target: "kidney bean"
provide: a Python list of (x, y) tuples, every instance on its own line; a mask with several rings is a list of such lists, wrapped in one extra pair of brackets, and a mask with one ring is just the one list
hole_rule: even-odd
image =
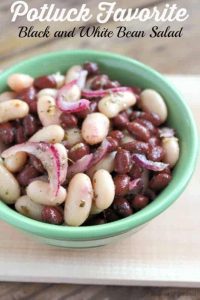
[(160, 173), (158, 174), (153, 176), (151, 180), (150, 181), (149, 186), (152, 190), (159, 191), (165, 188), (169, 183), (171, 181), (172, 177), (170, 174), (164, 173)]
[(129, 176), (133, 179), (141, 178), (142, 177), (143, 169), (143, 168), (134, 163), (130, 171), (129, 172)]
[(0, 124), (0, 138), (1, 142), (2, 142), (7, 145), (12, 144), (14, 141), (14, 129), (12, 125), (10, 124), (12, 123), (7, 122), (6, 123)]
[(154, 136), (152, 137), (148, 140), (149, 145), (153, 147), (155, 146), (159, 146), (161, 143), (159, 138)]
[(157, 133), (157, 128), (155, 128), (155, 126), (150, 121), (140, 118), (138, 118), (134, 120), (136, 122), (142, 125), (147, 128), (152, 135), (158, 134)]
[(140, 111), (132, 111), (132, 112), (129, 117), (130, 121), (134, 121), (134, 120), (139, 118), (141, 116), (142, 112)]
[(32, 86), (30, 87), (29, 87), (25, 89), (24, 89), (17, 94), (16, 98), (19, 99), (20, 99), (26, 102), (29, 106), (30, 112), (35, 113), (37, 112), (37, 106), (36, 89)]
[(119, 219), (119, 217), (112, 208), (109, 208), (103, 211), (103, 213), (104, 217), (107, 222), (111, 222), (115, 221)]
[(18, 126), (15, 131), (15, 140), (16, 144), (20, 144), (25, 142), (26, 140), (25, 132), (23, 126), (18, 125)]
[(129, 172), (131, 168), (131, 159), (130, 152), (126, 150), (120, 148), (117, 152), (115, 158), (114, 165), (115, 163), (115, 171), (120, 174), (125, 174)]
[(33, 165), (27, 164), (24, 168), (19, 174), (18, 172), (17, 179), (18, 181), (21, 186), (26, 186), (30, 183), (31, 179), (38, 177), (40, 174), (34, 167)]
[(115, 128), (120, 129), (125, 129), (127, 125), (127, 124), (129, 121), (127, 114), (123, 113), (118, 114), (116, 117), (115, 116), (112, 120), (112, 123)]
[(150, 133), (148, 129), (142, 125), (134, 121), (133, 122), (129, 122), (127, 125), (127, 127), (128, 131), (132, 134), (138, 139), (145, 142), (149, 142), (148, 141), (150, 138)]
[(84, 156), (90, 153), (90, 149), (88, 145), (85, 143), (81, 143), (83, 142), (79, 143), (75, 145), (69, 150), (68, 155), (69, 159), (70, 159), (75, 162), (76, 161), (80, 159)]
[(42, 219), (43, 222), (52, 224), (59, 225), (63, 224), (64, 220), (64, 213), (62, 208), (60, 207), (44, 206), (41, 213)]
[(151, 146), (150, 144), (147, 156), (148, 159), (154, 161), (160, 161), (163, 159), (165, 152), (164, 154), (164, 149), (160, 146)]
[(74, 115), (70, 114), (62, 113), (60, 117), (61, 125), (64, 129), (70, 128), (72, 127), (76, 127), (78, 122), (77, 118)]
[(147, 143), (140, 141), (134, 140), (134, 141), (122, 144), (121, 147), (124, 149), (134, 153), (146, 154), (148, 152), (149, 148), (149, 147), (148, 143)]
[(109, 143), (108, 153), (109, 152), (111, 152), (116, 151), (119, 145), (118, 140), (109, 136), (106, 138)]
[(149, 121), (155, 126), (159, 126), (162, 122), (158, 114), (154, 113), (146, 112), (141, 112), (141, 115), (140, 116), (144, 119)]
[(96, 101), (91, 101), (88, 109), (76, 113), (77, 118), (83, 119), (87, 117), (87, 115), (94, 112), (98, 112), (98, 101), (94, 100)]
[(113, 203), (113, 207), (114, 209), (117, 213), (118, 214), (122, 217), (126, 217), (130, 216), (133, 212), (133, 211), (128, 201), (124, 198), (116, 198)]
[(109, 89), (113, 88), (121, 86), (119, 85), (121, 84), (117, 81), (113, 81), (109, 80), (107, 84), (105, 85), (105, 89)]
[(30, 115), (28, 115), (24, 118), (22, 122), (24, 129), (25, 135), (28, 137), (32, 136), (38, 129), (38, 123), (35, 117), (29, 114)]
[(93, 62), (85, 62), (83, 65), (83, 69), (87, 71), (88, 72), (88, 76), (90, 76), (97, 75), (99, 72), (99, 68), (97, 63)]
[(124, 136), (123, 132), (122, 132), (118, 130), (113, 130), (109, 133), (109, 137), (110, 136), (115, 139), (119, 141), (119, 143)]
[(95, 76), (91, 83), (91, 88), (92, 90), (105, 89), (105, 87), (108, 83), (109, 82), (109, 78), (108, 76), (103, 74), (104, 75), (99, 75)]
[(118, 196), (125, 196), (129, 191), (129, 187), (130, 177), (124, 174), (125, 175), (117, 175), (114, 177), (115, 191), (115, 195)]
[(148, 197), (141, 194), (136, 195), (134, 198), (133, 198), (131, 202), (131, 206), (136, 210), (139, 210), (143, 208), (149, 203), (149, 199)]
[(46, 76), (41, 76), (34, 79), (34, 87), (39, 88), (37, 89), (52, 88), (56, 88), (57, 84), (54, 76), (50, 75)]
[(147, 188), (145, 192), (145, 196), (146, 196), (152, 201), (156, 198), (156, 194), (152, 189), (148, 188)]
[(101, 225), (106, 223), (106, 220), (104, 218), (100, 217), (96, 217), (92, 219), (90, 225)]
[(45, 173), (45, 170), (40, 160), (33, 155), (29, 155), (29, 161), (31, 166), (32, 164), (34, 168), (40, 173)]

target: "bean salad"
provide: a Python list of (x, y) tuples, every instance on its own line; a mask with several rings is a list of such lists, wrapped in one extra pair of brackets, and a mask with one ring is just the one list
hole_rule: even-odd
[(43, 222), (57, 225), (80, 226), (98, 225), (115, 221), (129, 216), (146, 207), (170, 182), (173, 176), (172, 171), (179, 158), (179, 143), (174, 130), (167, 125), (168, 112), (165, 100), (157, 91), (148, 88), (143, 90), (135, 86), (123, 86), (116, 80), (111, 79), (107, 74), (102, 74), (97, 63), (93, 62), (86, 62), (82, 65), (75, 65), (69, 68), (65, 75), (57, 73), (34, 78), (27, 74), (13, 74), (8, 77), (7, 83), (10, 89), (0, 94), (0, 199), (21, 214), (33, 219)]

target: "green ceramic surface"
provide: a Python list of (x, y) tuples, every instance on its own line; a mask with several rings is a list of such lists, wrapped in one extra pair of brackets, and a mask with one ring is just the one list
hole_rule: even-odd
[(104, 244), (117, 239), (120, 235), (132, 230), (137, 230), (138, 227), (154, 218), (166, 209), (178, 198), (185, 188), (194, 170), (198, 151), (198, 140), (196, 128), (193, 118), (189, 109), (181, 95), (162, 75), (145, 65), (132, 59), (112, 53), (101, 52), (89, 50), (75, 50), (71, 51), (54, 52), (42, 55), (20, 63), (0, 74), (0, 93), (7, 89), (6, 81), (8, 76), (13, 73), (24, 73), (29, 74), (35, 77), (41, 75), (54, 73), (58, 71), (65, 73), (67, 69), (73, 65), (82, 63), (86, 61), (97, 61), (102, 72), (109, 75), (113, 80), (118, 80), (125, 85), (136, 85), (142, 88), (152, 88), (159, 92), (165, 99), (168, 109), (168, 124), (175, 128), (180, 142), (180, 158), (173, 172), (173, 179), (167, 188), (150, 204), (142, 210), (127, 218), (107, 224), (97, 226), (73, 227), (52, 225), (39, 222), (28, 218), (21, 215), (0, 201), (0, 218), (10, 224), (16, 227), (39, 237), (44, 241), (50, 244), (69, 247), (81, 247), (81, 243), (85, 243), (86, 247), (92, 247)]

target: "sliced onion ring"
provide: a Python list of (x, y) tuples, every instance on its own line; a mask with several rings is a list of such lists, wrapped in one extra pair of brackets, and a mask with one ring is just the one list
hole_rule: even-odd
[(165, 163), (159, 162), (155, 162), (147, 159), (145, 155), (141, 154), (134, 154), (133, 153), (132, 158), (135, 162), (137, 164), (141, 167), (142, 167), (149, 170), (156, 171), (162, 171), (170, 165)]
[(110, 146), (110, 144), (108, 140), (106, 138), (97, 149), (93, 155), (93, 157), (90, 163), (89, 168), (90, 168), (95, 165), (104, 158), (107, 153)]
[(87, 98), (90, 99), (90, 98), (103, 97), (108, 94), (111, 93), (118, 93), (122, 92), (129, 91), (133, 92), (131, 88), (129, 87), (114, 87), (116, 88), (112, 88), (103, 90), (104, 89), (94, 91), (92, 90), (83, 90), (82, 92), (82, 96)]
[(58, 108), (63, 112), (69, 113), (78, 112), (85, 110), (89, 108), (90, 101), (86, 99), (81, 99), (77, 101), (73, 102), (71, 102), (65, 101), (65, 96), (73, 86), (73, 85), (77, 84), (77, 80), (74, 80), (66, 84), (60, 89), (58, 91), (56, 99), (56, 103)]
[(59, 156), (57, 155), (57, 151), (53, 145), (47, 143), (41, 142), (27, 142), (17, 145), (16, 145), (4, 151), (1, 155), (4, 158), (6, 158), (17, 153), (18, 152), (25, 152), (29, 154), (31, 154), (35, 156), (39, 159), (46, 170), (48, 174), (49, 179), (51, 188), (53, 195), (57, 196), (60, 186), (60, 165)]
[(70, 178), (75, 175), (75, 174), (84, 172), (88, 170), (90, 163), (93, 157), (93, 154), (88, 154), (82, 157), (82, 158), (78, 160), (72, 165), (68, 168), (67, 177), (68, 178)]
[(143, 184), (143, 182), (142, 178), (138, 178), (136, 179), (135, 179), (129, 182), (129, 190), (130, 192), (139, 189), (137, 188), (141, 188)]

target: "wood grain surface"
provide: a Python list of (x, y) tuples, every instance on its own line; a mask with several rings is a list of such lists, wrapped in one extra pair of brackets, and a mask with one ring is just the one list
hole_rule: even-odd
[[(146, 63), (164, 73), (195, 74), (199, 74), (199, 60), (200, 46), (199, 39), (200, 35), (199, 31), (200, 17), (200, 4), (199, 0), (176, 0), (176, 4), (181, 7), (187, 7), (190, 17), (184, 24), (184, 35), (181, 39), (165, 38), (150, 39), (150, 38), (108, 39), (80, 38), (76, 37), (72, 39), (66, 38), (60, 39), (50, 38), (46, 40), (35, 38), (18, 39), (17, 35), (18, 31), (17, 27), (23, 25), (29, 25), (24, 20), (20, 20), (15, 24), (11, 22), (10, 6), (13, 0), (0, 0), (0, 69), (4, 69), (10, 66), (14, 63), (41, 53), (58, 50), (79, 48), (77, 49), (87, 48), (110, 51), (112, 51), (132, 57)], [(200, 299), (200, 289), (178, 288), (125, 287), (78, 285), (66, 284), (18, 283), (0, 282), (0, 299), (6, 300), (15, 299), (39, 299), (44, 300), (48, 299), (87, 300), (107, 300), (114, 299), (119, 300), (130, 299), (138, 300), (142, 299), (152, 300), (156, 299), (165, 300), (171, 299), (188, 300), (195, 300)], [(155, 5), (161, 8), (167, 3), (173, 3), (173, 1), (151, 0), (117, 0), (118, 7), (151, 7)], [(79, 7), (83, 2), (88, 4), (94, 14), (97, 10), (98, 1), (94, 0), (88, 0), (84, 1), (78, 0), (55, 0), (56, 7)], [(124, 23), (120, 25), (127, 26), (127, 30), (137, 30), (141, 29), (149, 32), (152, 26), (156, 25), (152, 21), (143, 23), (142, 26), (136, 21), (133, 23)], [(50, 25), (52, 30), (68, 30), (77, 25), (66, 23)], [(28, 1), (30, 7), (39, 7), (46, 2), (47, 4), (51, 1), (37, 0)], [(191, 259), (195, 256), (199, 248), (196, 243), (196, 253), (188, 244), (188, 256), (191, 251)], [(34, 25), (36, 29), (44, 29), (48, 24), (35, 22)], [(116, 26), (115, 22), (110, 21), (105, 25), (109, 29), (114, 30)], [(196, 232), (191, 232), (191, 236), (195, 239), (195, 235), (198, 235), (198, 228)], [(180, 24), (172, 24), (173, 29), (180, 27)], [(173, 251), (173, 239), (169, 236), (171, 240), (172, 253)], [(198, 111), (194, 108), (197, 119), (198, 117)], [(180, 247), (185, 248), (186, 241)], [(87, 25), (98, 25), (94, 22)], [(1, 262), (5, 259), (1, 256)], [(163, 25), (158, 24), (162, 29)], [(1, 236), (6, 233), (2, 232)]]

